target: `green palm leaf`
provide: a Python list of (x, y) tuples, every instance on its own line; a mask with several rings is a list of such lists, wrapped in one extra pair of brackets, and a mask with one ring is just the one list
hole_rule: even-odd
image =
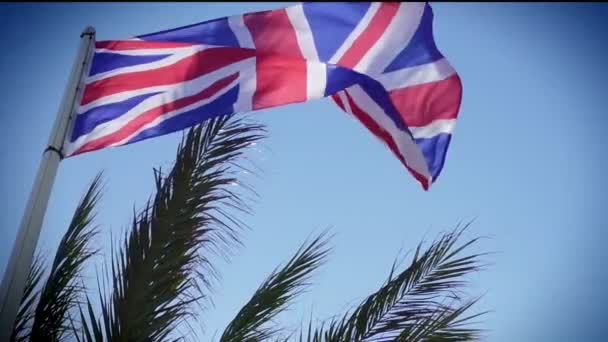
[(79, 298), (84, 290), (79, 277), (83, 264), (97, 252), (89, 246), (91, 241), (98, 231), (92, 224), (95, 217), (95, 209), (100, 197), (102, 176), (100, 172), (93, 180), (75, 212), (67, 231), (60, 242), (48, 277), (40, 293), (40, 298), (37, 304), (31, 330), (31, 339), (35, 341), (58, 341), (66, 338), (72, 332), (70, 311), (76, 308), (79, 302)]
[(265, 341), (275, 337), (281, 329), (268, 324), (281, 312), (285, 310), (293, 299), (305, 289), (311, 273), (324, 262), (329, 251), (326, 247), (327, 241), (324, 233), (310, 242), (303, 244), (286, 265), (279, 270), (275, 270), (263, 283), (248, 302), (238, 313), (225, 330), (219, 341), (224, 342), (252, 342)]
[(21, 300), (19, 309), (11, 336), (11, 341), (18, 342), (27, 341), (31, 334), (31, 326), (34, 318), (34, 314), (37, 302), (40, 292), (38, 286), (42, 278), (44, 260), (40, 254), (36, 254), (29, 271), (23, 296)]
[(90, 324), (84, 323), (82, 339), (99, 341), (103, 339), (115, 341), (160, 341), (169, 338), (172, 331), (182, 323), (196, 315), (190, 309), (191, 305), (206, 297), (216, 273), (211, 261), (212, 256), (225, 256), (232, 246), (239, 243), (238, 230), (242, 225), (228, 209), (247, 210), (246, 206), (231, 186), (238, 181), (235, 174), (240, 157), (246, 148), (263, 137), (264, 127), (233, 116), (223, 116), (206, 122), (189, 130), (179, 147), (174, 165), (168, 174), (164, 175), (159, 171), (155, 172), (156, 192), (154, 197), (140, 213), (133, 218), (132, 226), (121, 247), (115, 253), (110, 269), (111, 296), (105, 299), (101, 297), (102, 319), (96, 318), (89, 304), (88, 315), (82, 314), (83, 321), (86, 316)]
[(477, 339), (479, 331), (466, 325), (477, 315), (462, 317), (477, 300), (462, 302), (462, 289), (466, 284), (463, 277), (481, 269), (480, 254), (460, 255), (479, 239), (472, 239), (461, 245), (455, 245), (468, 225), (445, 234), (437, 240), (425, 251), (421, 253), (422, 243), (418, 246), (410, 266), (395, 277), (392, 271), (387, 282), (376, 292), (368, 297), (351, 313), (346, 315), (340, 320), (333, 320), (314, 331), (309, 331), (308, 335), (299, 340), (336, 342), (367, 341), (466, 341)]

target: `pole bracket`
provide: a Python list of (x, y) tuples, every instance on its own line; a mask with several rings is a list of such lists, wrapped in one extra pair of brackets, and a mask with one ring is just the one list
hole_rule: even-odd
[(92, 26), (87, 26), (83, 31), (80, 36), (81, 38), (85, 36), (94, 36), (96, 31), (95, 30)]
[(59, 156), (61, 160), (64, 159), (64, 156), (61, 150), (53, 146), (49, 146), (44, 150), (43, 154), (49, 151), (51, 151), (56, 152)]

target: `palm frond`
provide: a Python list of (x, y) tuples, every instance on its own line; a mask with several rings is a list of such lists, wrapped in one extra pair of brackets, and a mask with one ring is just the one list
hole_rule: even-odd
[(12, 333), (11, 341), (16, 342), (20, 342), (29, 340), (35, 309), (40, 292), (39, 285), (42, 278), (44, 259), (40, 254), (36, 254), (30, 268), (26, 282), (26, 284)]
[(220, 339), (221, 342), (253, 342), (264, 341), (275, 338), (280, 329), (269, 324), (278, 314), (286, 309), (291, 301), (305, 289), (311, 273), (324, 262), (329, 251), (326, 247), (327, 242), (325, 232), (308, 243), (303, 244), (285, 266), (275, 271), (265, 280), (252, 297), (237, 314), (235, 318), (228, 325)]
[[(80, 320), (81, 324), (80, 329), (73, 327), (75, 331), (75, 337), (78, 342), (84, 341), (89, 342), (99, 341), (103, 341), (104, 339), (101, 320), (97, 318), (94, 312), (93, 307), (90, 300), (87, 295), (86, 300), (86, 306), (87, 314), (83, 313), (82, 306), (79, 306), (79, 310)], [(106, 305), (105, 304), (102, 299), (102, 305)], [(78, 336), (80, 332), (81, 336)]]
[(379, 290), (368, 297), (354, 310), (339, 320), (332, 320), (308, 334), (307, 341), (324, 341), (328, 342), (357, 341), (425, 341), (431, 340), (456, 341), (472, 340), (477, 336), (479, 331), (468, 327), (467, 323), (477, 315), (461, 318), (476, 301), (468, 301), (461, 304), (463, 295), (462, 290), (467, 282), (462, 278), (482, 268), (480, 257), (484, 255), (475, 253), (461, 256), (463, 252), (479, 239), (472, 239), (460, 245), (455, 245), (469, 225), (462, 228), (457, 227), (454, 231), (444, 234), (422, 253), (422, 243), (418, 245), (409, 267), (397, 275), (393, 277), (394, 268), (386, 283)]
[(477, 298), (457, 305), (440, 308), (429, 315), (422, 317), (405, 328), (401, 333), (394, 341), (417, 341), (440, 342), (474, 341), (479, 339), (481, 330), (472, 328), (467, 326), (473, 318), (478, 317), (484, 313), (480, 313), (460, 318), (461, 316), (477, 302)]
[(78, 299), (84, 290), (79, 275), (83, 265), (88, 259), (96, 253), (95, 249), (90, 248), (89, 244), (98, 231), (92, 223), (96, 215), (95, 209), (100, 197), (102, 176), (100, 172), (91, 183), (76, 209), (67, 231), (60, 242), (49, 274), (40, 293), (40, 298), (36, 307), (31, 330), (31, 339), (37, 341), (59, 341), (66, 338), (72, 330), (70, 312), (78, 306)]
[[(264, 136), (264, 127), (233, 116), (224, 116), (209, 120), (189, 130), (179, 147), (174, 165), (168, 174), (163, 174), (160, 170), (155, 172), (156, 193), (143, 210), (133, 218), (132, 226), (121, 247), (114, 254), (109, 272), (111, 294), (107, 299), (101, 298), (102, 317), (98, 319), (90, 312), (88, 319), (90, 324), (84, 326), (83, 336), (88, 340), (102, 341), (104, 335), (107, 340), (134, 341), (156, 341), (165, 340), (177, 326), (196, 315), (190, 310), (191, 305), (206, 297), (216, 274), (212, 261), (213, 256), (225, 256), (239, 240), (238, 232), (242, 225), (233, 215), (231, 209), (246, 210), (247, 206), (240, 198), (232, 185), (238, 182), (234, 165), (247, 147)], [(100, 320), (103, 330), (96, 324)]]

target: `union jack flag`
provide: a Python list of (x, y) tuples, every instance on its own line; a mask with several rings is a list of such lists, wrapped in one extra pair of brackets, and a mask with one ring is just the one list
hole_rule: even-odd
[(83, 82), (85, 87), (74, 117), (73, 128), (66, 140), (64, 155), (71, 156), (107, 147), (123, 145), (181, 130), (216, 116), (251, 111), (327, 97), (331, 98), (342, 110), (358, 119), (370, 132), (383, 141), (426, 190), (441, 173), (461, 102), (462, 88), (459, 76), (436, 47), (432, 32), (433, 11), (428, 3), (406, 2), (346, 2), (342, 3), (304, 3), (281, 9), (225, 17), (175, 29), (139, 36), (133, 39), (96, 42), (90, 70)]

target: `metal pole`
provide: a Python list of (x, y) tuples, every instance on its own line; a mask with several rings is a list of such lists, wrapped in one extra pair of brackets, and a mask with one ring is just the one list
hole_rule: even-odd
[(81, 97), (83, 73), (87, 72), (95, 42), (95, 29), (88, 26), (82, 33), (78, 53), (53, 127), (49, 138), (48, 145), (44, 151), (35, 181), (24, 214), (2, 282), (0, 290), (0, 341), (9, 341), (16, 318), (39, 236), (43, 220), (59, 163), (63, 157), (62, 151), (67, 132), (71, 122), (71, 117), (77, 101)]

